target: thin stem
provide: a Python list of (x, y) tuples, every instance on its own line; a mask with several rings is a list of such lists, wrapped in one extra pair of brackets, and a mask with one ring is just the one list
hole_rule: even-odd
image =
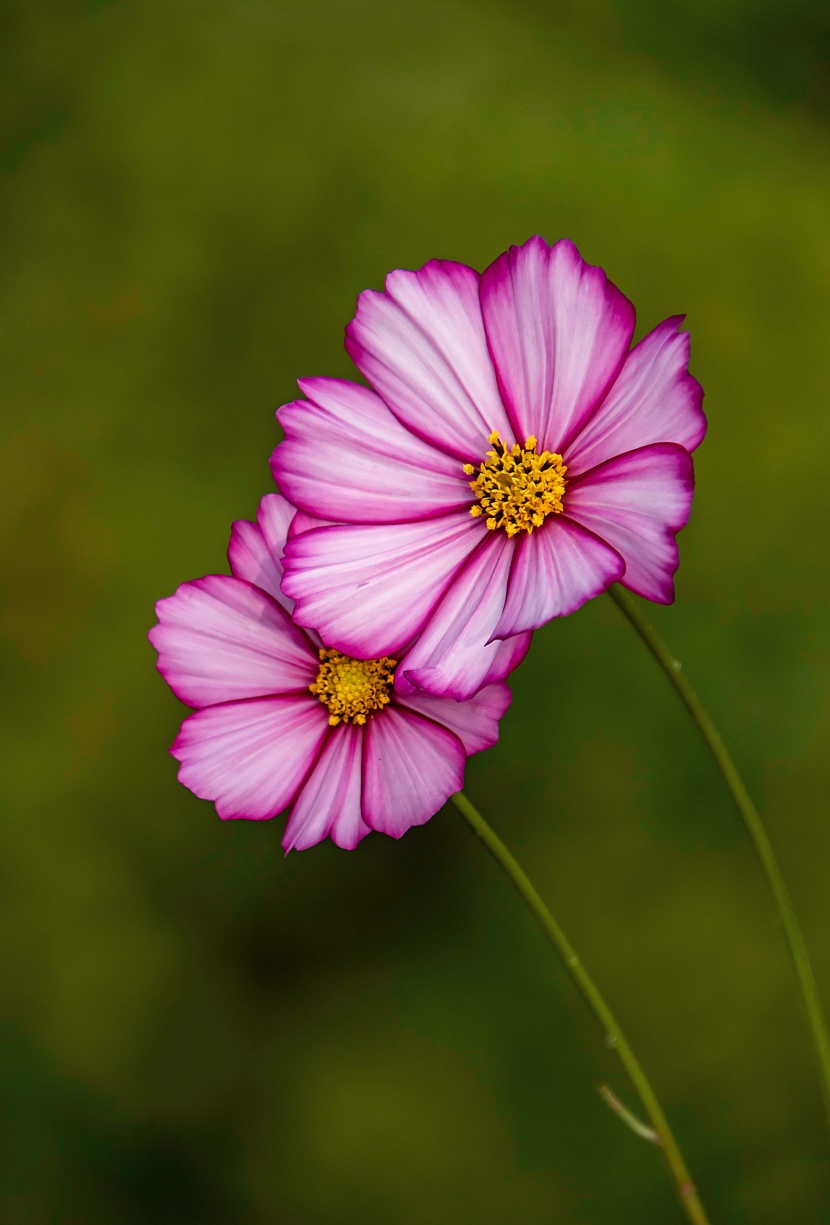
[(718, 731), (674, 657), (632, 596), (622, 587), (615, 585), (609, 589), (609, 594), (649, 649), (690, 714), (712, 754), (745, 824), (772, 893), (789, 948), (803, 1000), (818, 1059), (825, 1105), (830, 1125), (830, 1041), (815, 978), (798, 920), (769, 839), (757, 810)]
[(612, 1111), (639, 1137), (653, 1144), (660, 1144), (660, 1137), (656, 1131), (645, 1124), (636, 1116), (606, 1084), (602, 1084), (597, 1087), (600, 1095)]
[(708, 1225), (708, 1220), (687, 1167), (661, 1107), (641, 1067), (612, 1012), (568, 940), (519, 864), (462, 791), (452, 797), (454, 804), (510, 879), (543, 932), (558, 953), (565, 967), (605, 1033), (608, 1045), (616, 1050), (629, 1075), (652, 1125), (687, 1217), (695, 1225)]

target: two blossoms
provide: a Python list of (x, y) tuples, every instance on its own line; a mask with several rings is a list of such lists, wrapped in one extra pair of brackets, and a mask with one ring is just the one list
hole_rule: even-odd
[(229, 550), (231, 573), (191, 581), (157, 604), (158, 623), (150, 632), (160, 671), (190, 713), (172, 747), (181, 782), (228, 818), (267, 819), (289, 810), (282, 846), (301, 850), (328, 838), (351, 850), (372, 830), (397, 837), (433, 816), (450, 798), (522, 896), (625, 1068), (648, 1122), (635, 1116), (606, 1085), (599, 1088), (606, 1102), (636, 1134), (657, 1146), (689, 1225), (708, 1225), (708, 1217), (670, 1124), (637, 1056), (580, 957), (512, 854), (461, 790), (466, 757), (493, 745), (511, 696), (505, 680), (526, 655), (533, 630), (607, 590), (649, 650), (694, 721), (739, 811), (769, 886), (797, 979), (830, 1121), (830, 1036), (806, 945), (768, 836), (724, 742), (678, 664), (630, 593), (661, 604), (673, 602), (678, 532), (689, 519), (694, 481), (691, 455), (706, 433), (701, 387), (688, 371), (689, 339), (679, 315), (660, 324), (632, 348), (635, 309), (599, 268), (586, 264), (572, 243), (534, 238), (500, 256), (481, 275), (462, 264), (433, 260), (418, 271), (391, 272), (382, 292), (364, 291), (346, 333), (346, 349), (369, 386), (325, 377), (300, 381), (301, 398), (277, 411), (285, 436), (271, 459), (280, 492), (264, 497), (255, 522), (234, 523)]
[(271, 459), (280, 492), (264, 496), (255, 521), (234, 523), (228, 555), (231, 573), (189, 581), (157, 605), (158, 623), (150, 632), (160, 671), (178, 698), (193, 709), (172, 747), (181, 782), (226, 818), (269, 819), (289, 808), (284, 849), (305, 849), (327, 838), (351, 850), (372, 830), (397, 837), (432, 817), (462, 786), (466, 757), (493, 745), (511, 696), (505, 680), (529, 650), (532, 631), (618, 583), (648, 600), (670, 604), (678, 561), (676, 535), (689, 518), (694, 482), (691, 454), (706, 433), (700, 384), (688, 373), (689, 339), (679, 315), (665, 320), (632, 348), (636, 312), (626, 297), (566, 239), (550, 246), (538, 236), (498, 257), (481, 275), (463, 264), (433, 260), (418, 271), (394, 271), (381, 292), (364, 291), (346, 331), (346, 349), (369, 386), (325, 377), (300, 380), (301, 398), (277, 411), (285, 436)]

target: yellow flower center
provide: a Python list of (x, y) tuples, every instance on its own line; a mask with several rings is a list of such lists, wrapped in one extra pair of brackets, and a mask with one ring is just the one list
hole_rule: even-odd
[[(494, 431), (487, 439), (493, 446), (479, 467), (478, 474), (469, 484), (478, 501), (470, 510), (472, 516), (487, 515), (487, 529), (503, 528), (510, 538), (522, 530), (532, 533), (533, 529), (541, 526), (548, 515), (562, 513), (567, 469), (561, 454), (546, 451), (536, 454), (537, 439), (533, 436), (528, 437), (523, 448), (516, 443), (509, 450), (502, 442), (498, 432)], [(464, 472), (471, 477), (476, 471), (474, 465), (465, 463)]]
[(319, 652), (320, 664), (315, 681), (308, 688), (329, 711), (329, 724), (334, 727), (341, 722), (364, 725), (368, 716), (390, 703), (389, 693), (398, 661), (387, 657), (374, 660), (357, 660), (332, 649), (322, 648)]

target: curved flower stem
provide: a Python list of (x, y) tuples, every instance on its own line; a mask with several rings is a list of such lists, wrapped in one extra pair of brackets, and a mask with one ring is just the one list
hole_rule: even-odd
[(608, 1044), (617, 1051), (637, 1091), (652, 1125), (687, 1217), (695, 1225), (708, 1225), (708, 1220), (687, 1167), (661, 1107), (640, 1065), (622, 1032), (616, 1019), (568, 940), (519, 864), (462, 791), (451, 797), (455, 805), (510, 879), (541, 929), (559, 955), (565, 967), (605, 1033)]
[(770, 842), (757, 810), (718, 731), (674, 657), (631, 595), (618, 584), (609, 588), (609, 594), (653, 655), (690, 714), (715, 760), (747, 829), (773, 896), (790, 951), (818, 1057), (825, 1106), (830, 1124), (830, 1041), (813, 971), (799, 924)]

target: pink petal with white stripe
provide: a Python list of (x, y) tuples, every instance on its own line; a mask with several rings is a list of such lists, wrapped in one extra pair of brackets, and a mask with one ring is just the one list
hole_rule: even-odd
[(355, 318), (346, 328), (346, 348), (358, 368), (387, 403), (399, 420), (419, 437), (464, 462), (478, 460), (486, 448), (487, 437), (494, 428), (505, 436), (509, 428), (486, 343), (479, 300), (479, 274), (463, 264), (433, 260), (417, 271), (394, 271), (386, 278), (385, 292), (365, 291), (359, 296)]
[(543, 527), (530, 534), (524, 533), (515, 554), (504, 612), (494, 633), (504, 637), (542, 625), (552, 618), (572, 613), (588, 599), (601, 593), (625, 571), (625, 563), (619, 553), (600, 538), (562, 515), (548, 518)]
[(288, 533), (287, 540), (290, 541), (294, 536), (299, 535), (318, 527), (329, 526), (335, 526), (335, 521), (320, 518), (302, 511), (298, 510), (291, 522)]
[(255, 524), (243, 519), (233, 524), (227, 558), (234, 576), (252, 583), (269, 594), (290, 614), (294, 604), (281, 591), (283, 568), (282, 558), (289, 527), (295, 514), (295, 507), (279, 494), (268, 494), (261, 500)]
[(503, 532), (488, 532), (478, 549), (468, 560), (430, 616), (420, 636), (401, 661), (396, 674), (396, 689), (405, 693), (415, 687), (460, 701), (471, 698), (486, 682), (500, 645), (490, 641), (503, 610), (514, 545)]
[(170, 752), (181, 764), (178, 779), (200, 798), (214, 801), (220, 818), (262, 820), (275, 816), (290, 804), (312, 767), (329, 729), (325, 707), (307, 694), (278, 697), (213, 706), (196, 712), (185, 720)]
[(688, 522), (694, 486), (693, 460), (682, 447), (672, 444), (656, 444), (617, 457), (593, 469), (569, 485), (567, 496), (568, 513), (577, 521), (614, 547), (624, 558), (626, 565), (623, 584), (643, 597), (659, 603), (672, 603), (674, 599), (673, 577), (678, 565), (678, 551), (675, 535)]
[[(483, 649), (487, 652), (490, 662), (481, 684), (482, 687), (503, 680), (523, 661), (529, 649), (532, 639), (532, 632), (528, 631), (505, 639), (498, 639), (493, 642), (488, 642)], [(408, 679), (406, 671), (408, 654), (404, 658), (396, 673), (395, 683), (396, 691), (399, 695), (410, 695), (415, 693), (428, 691), (429, 685), (420, 688)], [(419, 672), (419, 677), (428, 681), (430, 678)], [(309, 635), (315, 633), (308, 630)]]
[(467, 756), (496, 745), (498, 739), (499, 721), (509, 706), (512, 694), (505, 682), (498, 682), (481, 689), (472, 699), (461, 702), (421, 692), (396, 697), (397, 704), (420, 713), (450, 729), (461, 741)]
[(511, 418), (515, 440), (522, 444), (530, 434), (539, 438), (539, 449), (560, 452), (585, 424), (612, 385), (623, 364), (633, 333), (635, 321), (634, 306), (608, 279), (602, 269), (586, 264), (572, 242), (563, 239), (551, 247), (538, 235), (520, 247), (512, 247), (485, 270), (481, 277), (480, 295), (487, 338), (505, 405)]
[(505, 639), (496, 640), (496, 650), (490, 667), (485, 678), (485, 684), (501, 680), (509, 675), (524, 659), (529, 649), (532, 639), (532, 632), (524, 632)]
[(364, 821), (361, 812), (363, 727), (349, 724), (340, 724), (330, 732), (329, 737), (313, 769), (293, 805), (282, 842), (285, 851), (307, 849), (330, 836), (335, 844), (345, 849), (353, 849), (371, 831)]
[(463, 511), (438, 519), (390, 526), (354, 525), (327, 527), (292, 536), (286, 548), (283, 590), (296, 601), (295, 618), (300, 624), (316, 627), (327, 645), (361, 659), (393, 654), (410, 641), (421, 629), (457, 571), (487, 531), (483, 523)]
[(372, 829), (399, 838), (410, 828), (428, 821), (463, 784), (465, 755), (461, 740), (447, 729), (418, 714), (392, 705), (368, 721), (364, 743), (363, 818)]
[(292, 623), (286, 612), (267, 595), (247, 582), (228, 576), (214, 575), (181, 585), (173, 596), (159, 601), (156, 606), (159, 623), (148, 635), (159, 656), (157, 667), (179, 700), (193, 707), (306, 689), (316, 674), (318, 661), (306, 635)]
[(363, 386), (339, 380), (318, 378), (299, 381), (302, 392), (309, 398), (284, 405), (277, 414), (287, 437), (274, 451), (271, 462), (274, 478), (292, 501), (303, 510), (326, 519), (352, 523), (396, 522), (424, 519), (469, 506), (473, 500), (461, 463), (426, 443), (401, 424), (378, 395)]
[(677, 331), (685, 316), (679, 315), (665, 320), (639, 342), (628, 356), (621, 372), (605, 400), (570, 447), (566, 457), (570, 477), (585, 472), (615, 455), (658, 442), (674, 442), (691, 452), (702, 442), (707, 423), (702, 408), (703, 388), (688, 372), (690, 342), (689, 333)]

